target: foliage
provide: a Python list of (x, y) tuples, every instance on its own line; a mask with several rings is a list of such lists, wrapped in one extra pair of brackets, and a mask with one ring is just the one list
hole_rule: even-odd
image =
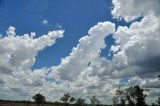
[(75, 103), (77, 105), (85, 105), (86, 103), (85, 104), (85, 99), (79, 98), (78, 98)]
[(70, 97), (72, 96), (68, 93), (67, 93), (63, 95), (64, 96), (60, 98), (61, 101), (66, 104), (70, 104), (70, 103), (75, 101), (75, 98), (74, 97)]
[[(159, 96), (157, 100), (156, 101), (158, 106), (160, 106), (160, 93)], [(158, 74), (158, 79), (160, 82), (160, 74)]]
[(37, 105), (42, 104), (45, 102), (45, 96), (44, 96), (39, 93), (37, 94), (36, 94), (31, 98), (35, 100), (33, 101), (35, 101)]
[(134, 105), (139, 106), (146, 106), (145, 99), (147, 96), (148, 95), (143, 92), (147, 91), (148, 93), (148, 90), (141, 88), (137, 85), (133, 87), (130, 87), (124, 90), (118, 89), (116, 92), (116, 96), (114, 96), (112, 100), (113, 100), (113, 104), (116, 105), (121, 105), (125, 106), (123, 105), (136, 106)]
[(102, 104), (101, 101), (96, 98), (96, 96), (92, 96), (92, 98), (90, 100), (92, 105), (98, 105)]
[(160, 81), (160, 74), (158, 74), (158, 78)]
[(156, 101), (156, 104), (159, 106), (160, 106), (160, 96), (159, 96)]
[(119, 104), (119, 100), (118, 96), (113, 96), (112, 101), (113, 101), (113, 105), (118, 105)]

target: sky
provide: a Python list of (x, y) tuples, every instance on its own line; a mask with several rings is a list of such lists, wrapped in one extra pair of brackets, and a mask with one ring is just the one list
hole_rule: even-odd
[(95, 95), (104, 103), (111, 104), (111, 100), (115, 93), (116, 89), (120, 87), (123, 89), (137, 84), (144, 88), (150, 89), (149, 97), (145, 100), (149, 103), (154, 102), (154, 99), (157, 98), (160, 86), (160, 83), (157, 78), (157, 74), (160, 73), (160, 35), (160, 11), (160, 0), (154, 0), (153, 1), (147, 0), (78, 0), (28, 0), (0, 0), (0, 74), (0, 99), (22, 100), (26, 100), (35, 94), (39, 92), (46, 96), (47, 101), (53, 101), (58, 100), (65, 92), (69, 92), (72, 96), (85, 98), (87, 101), (91, 96)]

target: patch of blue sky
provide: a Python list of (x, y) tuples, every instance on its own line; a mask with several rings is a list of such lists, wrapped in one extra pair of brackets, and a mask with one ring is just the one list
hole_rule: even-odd
[(119, 83), (124, 84), (128, 83), (128, 82), (130, 78), (128, 77), (126, 78), (122, 78), (119, 82)]
[(112, 60), (113, 54), (110, 50), (112, 45), (115, 45), (115, 40), (112, 36), (112, 35), (113, 34), (109, 35), (105, 38), (106, 47), (105, 48), (101, 50), (101, 52), (100, 56), (103, 57), (104, 57), (109, 60)]

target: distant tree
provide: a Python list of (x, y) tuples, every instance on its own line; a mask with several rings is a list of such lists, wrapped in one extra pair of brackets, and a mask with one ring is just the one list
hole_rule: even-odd
[(155, 103), (152, 103), (152, 106), (156, 106)]
[[(160, 93), (159, 91), (159, 96), (157, 100), (156, 101), (158, 106), (160, 106)], [(160, 74), (158, 74), (158, 79), (160, 82)]]
[(113, 99), (113, 101), (114, 99), (113, 104), (117, 105), (120, 105), (124, 106), (126, 102), (126, 95), (122, 89), (121, 91), (120, 87), (116, 92), (116, 95)]
[(63, 95), (64, 96), (59, 99), (62, 101), (65, 105), (66, 103), (66, 106), (71, 103), (75, 101), (75, 98), (74, 97), (70, 97), (72, 96), (68, 93), (67, 93)]
[(39, 105), (42, 104), (42, 106), (45, 101), (45, 96), (44, 96), (39, 93), (37, 94), (35, 94), (32, 98), (35, 102), (38, 106)]
[(57, 101), (55, 101), (54, 104), (57, 105), (61, 104), (61, 102)]
[(160, 106), (160, 96), (159, 96), (156, 101), (156, 104), (159, 106)]
[(75, 101), (76, 99), (74, 97), (70, 97), (69, 103), (71, 103)]
[(138, 86), (134, 86), (133, 91), (134, 89), (134, 96), (132, 96), (133, 98), (136, 102), (136, 106), (146, 106), (145, 99), (147, 96), (148, 95), (144, 94), (144, 89), (143, 89)]
[(102, 104), (101, 101), (96, 98), (96, 96), (92, 96), (92, 98), (90, 100), (92, 105), (101, 105)]
[(113, 101), (113, 105), (115, 106), (119, 104), (119, 98), (117, 96), (113, 96), (112, 101)]
[(67, 93), (63, 95), (64, 96), (59, 99), (64, 103), (67, 103), (69, 101), (70, 97), (71, 97), (69, 93)]
[(86, 104), (85, 101), (85, 99), (79, 98), (78, 98), (75, 103), (77, 105), (81, 105), (82, 106)]
[(116, 92), (116, 96), (114, 97), (113, 97), (112, 101), (113, 99), (113, 104), (118, 105), (122, 105), (122, 106), (126, 105), (133, 106), (146, 106), (145, 99), (147, 96), (144, 92), (145, 91), (149, 92), (148, 91), (148, 90), (141, 88), (137, 85), (136, 86), (127, 88), (128, 89), (122, 90), (118, 89)]

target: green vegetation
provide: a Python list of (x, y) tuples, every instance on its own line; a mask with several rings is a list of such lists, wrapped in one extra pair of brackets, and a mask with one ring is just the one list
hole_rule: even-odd
[(86, 99), (78, 98), (75, 103), (77, 105), (82, 105), (80, 106), (86, 105), (85, 100)]
[(147, 106), (145, 102), (145, 99), (147, 96), (148, 95), (143, 92), (150, 92), (146, 89), (141, 88), (137, 85), (133, 87), (130, 87), (124, 90), (118, 89), (116, 92), (116, 96), (113, 97), (113, 104), (116, 105), (127, 106), (125, 105), (132, 106)]
[[(152, 106), (160, 106), (160, 90), (159, 92), (159, 96), (156, 100), (155, 103), (152, 103)], [(160, 74), (158, 74), (158, 78), (160, 82)]]
[(97, 96), (92, 96), (91, 100), (90, 98), (91, 104), (92, 105), (102, 105), (102, 102), (95, 97)]
[(65, 104), (68, 106), (69, 104), (75, 101), (75, 98), (73, 97), (68, 93), (67, 93), (63, 95), (63, 98), (62, 96), (60, 100)]
[(45, 96), (44, 96), (39, 93), (35, 95), (31, 98), (35, 101), (35, 103), (38, 105), (46, 103), (45, 102)]

